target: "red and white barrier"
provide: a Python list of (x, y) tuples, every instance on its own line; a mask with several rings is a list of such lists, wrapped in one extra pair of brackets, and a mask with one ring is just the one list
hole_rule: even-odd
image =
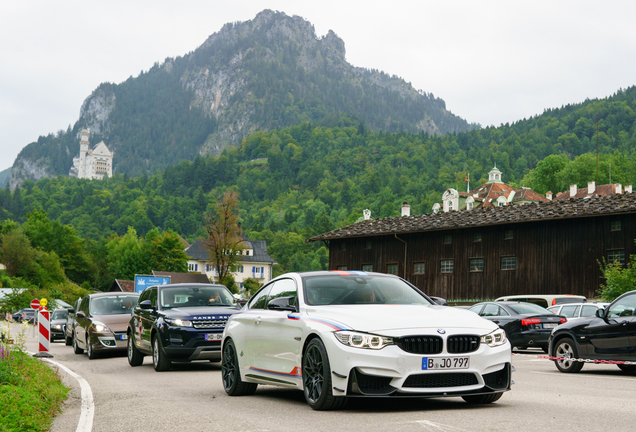
[(39, 337), (38, 335), (39, 346), (38, 353), (33, 356), (36, 357), (54, 357), (49, 353), (50, 341), (50, 312), (45, 309), (39, 311), (38, 316), (38, 329)]

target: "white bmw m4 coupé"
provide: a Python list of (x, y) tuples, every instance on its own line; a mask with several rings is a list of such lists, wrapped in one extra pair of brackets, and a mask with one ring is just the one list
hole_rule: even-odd
[(437, 305), (419, 290), (399, 277), (385, 274), (354, 271), (318, 271), (282, 274), (260, 289), (241, 310), (230, 317), (224, 330), (222, 345), (222, 378), (225, 391), (232, 396), (254, 394), (258, 384), (275, 385), (302, 390), (308, 403), (313, 409), (324, 410), (341, 408), (349, 397), (442, 397), (459, 396), (469, 403), (492, 403), (511, 387), (511, 348), (503, 330), (493, 323), (468, 310)]

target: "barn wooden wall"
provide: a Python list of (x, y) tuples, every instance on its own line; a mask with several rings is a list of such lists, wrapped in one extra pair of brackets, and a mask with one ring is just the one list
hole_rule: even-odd
[[(578, 294), (595, 299), (602, 279), (598, 263), (610, 249), (624, 249), (627, 263), (631, 254), (636, 254), (636, 214), (627, 214), (524, 223), (397, 235), (407, 243), (406, 272), (404, 266), (405, 244), (391, 235), (364, 237), (329, 241), (330, 257), (329, 268), (333, 270), (345, 265), (349, 270), (361, 270), (363, 264), (373, 264), (373, 271), (387, 273), (387, 264), (398, 263), (398, 275), (405, 278), (428, 294), (449, 299), (493, 299), (501, 295), (524, 294)], [(469, 258), (484, 258), (484, 272), (469, 272)], [(501, 257), (516, 256), (516, 270), (501, 270)], [(440, 262), (444, 259), (454, 259), (454, 273), (441, 273)], [(415, 262), (424, 262), (426, 269), (424, 275), (414, 275), (413, 270)], [(621, 221), (622, 229), (618, 231), (610, 231), (611, 221)], [(514, 239), (504, 240), (505, 230), (513, 230)], [(449, 233), (452, 237), (452, 244), (444, 244), (443, 239)], [(481, 233), (482, 242), (473, 242), (475, 233)]]

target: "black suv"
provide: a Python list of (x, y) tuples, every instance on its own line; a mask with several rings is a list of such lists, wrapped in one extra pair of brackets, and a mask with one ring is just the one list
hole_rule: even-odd
[(153, 365), (156, 371), (170, 370), (171, 362), (186, 362), (198, 360), (221, 361), (221, 339), (228, 318), (239, 309), (231, 292), (224, 285), (210, 284), (170, 284), (150, 287), (144, 290), (128, 324), (128, 361), (131, 366), (138, 366), (142, 364), (144, 355), (152, 355)]
[(559, 325), (550, 336), (550, 354), (557, 358), (555, 365), (561, 372), (572, 373), (580, 371), (584, 364), (581, 360), (589, 359), (614, 362), (623, 371), (632, 373), (636, 371), (636, 290), (623, 294), (604, 309), (597, 309), (595, 316), (581, 318)]

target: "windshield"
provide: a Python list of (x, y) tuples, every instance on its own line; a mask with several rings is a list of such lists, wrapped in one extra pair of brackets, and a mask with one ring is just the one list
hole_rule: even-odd
[(69, 312), (65, 309), (61, 309), (59, 310), (55, 310), (52, 315), (51, 319), (53, 320), (58, 319), (65, 319), (68, 313)]
[(414, 288), (399, 279), (381, 276), (350, 276), (331, 275), (310, 277), (304, 279), (305, 302), (310, 305), (371, 304), (407, 304), (432, 305), (425, 297)]
[(514, 304), (511, 304), (507, 306), (514, 311), (519, 314), (550, 314), (553, 313), (544, 308), (538, 305), (530, 303), (518, 303)]
[(90, 306), (90, 315), (107, 315), (130, 314), (133, 306), (137, 303), (138, 296), (126, 295), (114, 295), (110, 296), (102, 296), (91, 299)]
[(234, 299), (229, 290), (222, 286), (182, 286), (180, 287), (168, 287), (160, 289), (160, 304), (162, 309), (182, 307), (203, 306), (234, 306)]

